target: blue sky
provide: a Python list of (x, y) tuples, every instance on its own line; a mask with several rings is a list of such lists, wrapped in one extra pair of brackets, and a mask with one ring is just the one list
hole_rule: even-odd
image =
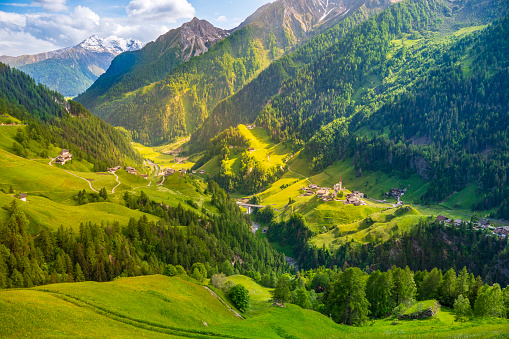
[(239, 1), (227, 0), (123, 0), (119, 1), (97, 0), (76, 1), (72, 0), (28, 0), (8, 1), (0, 0), (0, 55), (14, 56), (38, 53), (75, 45), (93, 34), (104, 37), (112, 35), (125, 38), (135, 38), (145, 43), (153, 40), (170, 29), (177, 27), (195, 16), (206, 20), (219, 27), (228, 29), (235, 27), (262, 5), (275, 0), (243, 0)]

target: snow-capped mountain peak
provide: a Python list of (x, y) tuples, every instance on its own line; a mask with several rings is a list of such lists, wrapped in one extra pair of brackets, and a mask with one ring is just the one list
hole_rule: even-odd
[(142, 42), (132, 39), (119, 38), (115, 36), (112, 36), (104, 38), (99, 37), (93, 34), (92, 36), (80, 43), (78, 46), (84, 49), (95, 52), (105, 52), (107, 51), (116, 55), (126, 51), (132, 51), (140, 49), (145, 45)]

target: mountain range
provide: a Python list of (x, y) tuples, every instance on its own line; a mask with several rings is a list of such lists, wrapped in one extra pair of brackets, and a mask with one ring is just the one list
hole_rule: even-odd
[(94, 35), (75, 46), (48, 52), (31, 55), (25, 55), (16, 57), (6, 56), (0, 56), (0, 62), (4, 63), (19, 69), (33, 77), (36, 81), (45, 85), (52, 89), (57, 91), (68, 97), (73, 97), (84, 91), (102, 74), (108, 69), (114, 57), (124, 52), (137, 50), (143, 47), (142, 43), (138, 40), (118, 38), (113, 36), (105, 38), (101, 38)]
[[(280, 0), (262, 7), (237, 28), (232, 31), (206, 53), (187, 62), (180, 56), (183, 46), (180, 40), (168, 38), (181, 35), (182, 28), (171, 31), (139, 51), (120, 55), (112, 63), (110, 69), (83, 94), (75, 98), (95, 114), (116, 126), (122, 126), (133, 132), (133, 139), (147, 143), (156, 144), (168, 141), (174, 138), (192, 133), (200, 127), (218, 102), (234, 94), (253, 79), (273, 61), (296, 49), (311, 38), (335, 24), (359, 12), (363, 16), (368, 16), (390, 5), (388, 0), (381, 1), (349, 0), (333, 2), (315, 0), (311, 1)], [(196, 28), (204, 26), (212, 28), (203, 21), (194, 20), (182, 27), (192, 26)], [(200, 35), (208, 30), (190, 30)]]

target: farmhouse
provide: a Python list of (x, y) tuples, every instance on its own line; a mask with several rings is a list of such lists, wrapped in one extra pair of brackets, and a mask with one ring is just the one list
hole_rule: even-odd
[(199, 174), (205, 174), (206, 173), (205, 170), (201, 170), (200, 169)]
[(192, 174), (196, 174), (198, 172), (196, 170), (192, 170)]
[(360, 198), (364, 198), (364, 193), (362, 193), (359, 191), (353, 191), (352, 194), (356, 197)]
[(131, 167), (126, 167), (125, 169), (127, 173), (134, 175), (137, 175), (137, 172), (135, 168)]
[(27, 200), (27, 195), (23, 193), (21, 193), (19, 197), (19, 198), (21, 201), (26, 202)]
[(318, 189), (317, 193), (318, 197), (322, 198), (323, 197), (328, 195), (329, 193), (328, 189), (324, 188), (319, 188), (321, 189)]
[(504, 238), (508, 236), (509, 236), (509, 226), (502, 226), (504, 227), (499, 227), (494, 230), (493, 232), (494, 234)]
[(479, 224), (482, 228), (488, 228), (490, 226), (490, 222), (486, 220), (481, 220), (480, 219)]
[(229, 149), (233, 149), (235, 147), (233, 145), (229, 145)]
[(446, 217), (441, 215), (438, 215), (436, 219), (439, 222), (448, 222), (449, 220), (450, 219)]
[(68, 161), (72, 160), (72, 154), (70, 154), (69, 150), (65, 149), (63, 149), (57, 157), (56, 159), (56, 163), (64, 165), (62, 164), (64, 164)]
[(317, 189), (318, 187), (318, 185), (314, 184), (310, 184), (309, 187), (311, 189)]
[(164, 174), (164, 176), (168, 176), (176, 172), (177, 171), (172, 168), (168, 168), (168, 170), (167, 168)]
[(266, 226), (262, 229), (262, 233), (267, 233), (269, 228), (270, 227)]
[(115, 166), (117, 167), (109, 168), (106, 170), (109, 172), (115, 172), (121, 169), (121, 166)]
[(366, 205), (366, 203), (361, 200), (356, 196), (352, 193), (353, 194), (348, 194), (346, 197), (346, 201), (345, 199), (344, 204), (352, 204), (355, 206)]
[(144, 174), (140, 176), (143, 177), (141, 178), (148, 179), (148, 175)]
[(256, 150), (252, 147), (251, 147), (247, 149), (249, 150), (247, 151), (252, 152)]

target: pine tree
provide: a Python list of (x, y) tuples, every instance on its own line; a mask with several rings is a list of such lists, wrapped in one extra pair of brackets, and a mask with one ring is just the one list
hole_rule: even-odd
[(359, 326), (366, 322), (370, 304), (366, 298), (365, 289), (365, 281), (363, 272), (358, 268), (348, 268), (340, 274), (337, 280), (332, 283), (332, 290), (326, 301), (326, 311), (332, 318), (335, 322)]
[(468, 320), (472, 315), (473, 314), (471, 306), (469, 301), (467, 297), (466, 299), (462, 294), (460, 294), (454, 303), (455, 319), (457, 321), (463, 322)]
[(291, 285), (290, 278), (286, 275), (280, 277), (278, 281), (275, 288), (273, 297), (275, 301), (279, 301), (283, 304), (291, 299), (291, 295), (290, 286)]

